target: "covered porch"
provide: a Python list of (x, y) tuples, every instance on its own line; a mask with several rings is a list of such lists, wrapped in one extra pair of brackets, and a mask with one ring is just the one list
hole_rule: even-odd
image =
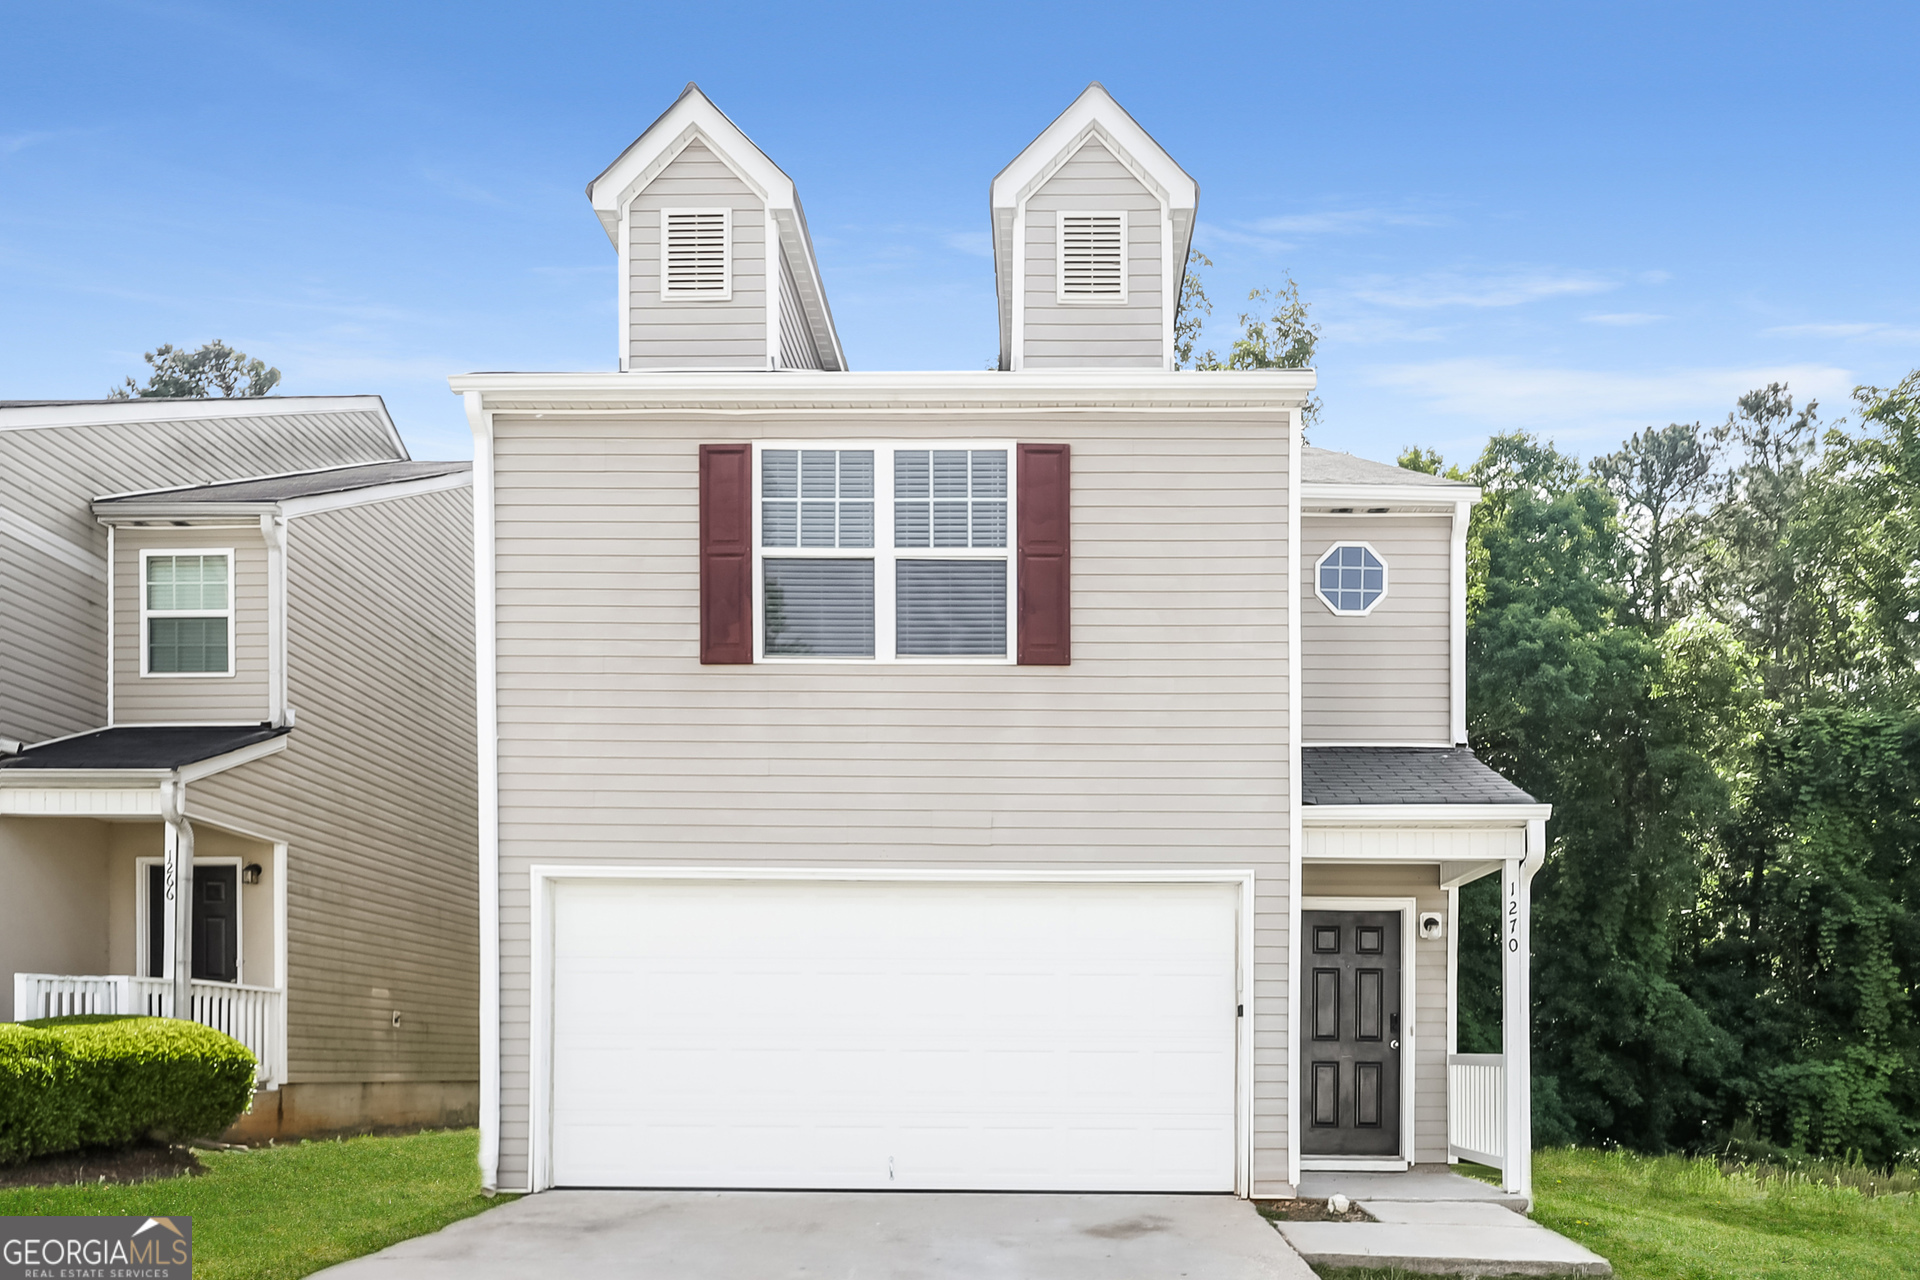
[[(1378, 1179), (1445, 1179), (1450, 1198), (1480, 1198), (1447, 1168), (1463, 1159), (1500, 1169), (1502, 1194), (1521, 1208), (1531, 1203), (1530, 1044), (1530, 884), (1545, 855), (1545, 824), (1550, 811), (1460, 748), (1319, 747), (1304, 749), (1299, 948), (1299, 1170), (1294, 1182), (1303, 1190), (1361, 1178), (1376, 1197)], [(1502, 1053), (1459, 1053), (1459, 899), (1462, 886), (1489, 876), (1500, 877)], [(1398, 1071), (1397, 1096), (1376, 1105), (1368, 1134), (1367, 1072), (1381, 1078), (1380, 1060)], [(1364, 1025), (1376, 996), (1364, 984), (1376, 972), (1392, 987), (1373, 1027)], [(1343, 950), (1368, 950), (1362, 931), (1398, 930), (1398, 943), (1374, 941), (1370, 956), (1345, 957)]]
[(261, 1087), (274, 1087), (286, 1078), (286, 844), (191, 821), (187, 797), (191, 782), (285, 748), (285, 732), (264, 726), (140, 727), (103, 730), (32, 747), (0, 759), (0, 868), (10, 889), (0, 907), (0, 963), (13, 1021), (88, 1013), (180, 1016), (232, 1035), (256, 1055)]

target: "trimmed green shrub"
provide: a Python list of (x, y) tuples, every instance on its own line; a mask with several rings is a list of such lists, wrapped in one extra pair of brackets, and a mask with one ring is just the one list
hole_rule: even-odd
[(150, 1017), (78, 1016), (0, 1025), (0, 1164), (90, 1147), (123, 1145), (152, 1134), (175, 1139), (218, 1134), (250, 1105), (257, 1061), (242, 1044), (219, 1032), (192, 1022)]

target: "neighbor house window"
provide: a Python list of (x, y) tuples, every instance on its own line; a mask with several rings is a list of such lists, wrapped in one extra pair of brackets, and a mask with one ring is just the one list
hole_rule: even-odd
[(704, 300), (725, 301), (731, 298), (730, 211), (723, 209), (662, 210), (663, 242), (661, 281), (662, 300)]
[(1367, 543), (1350, 543), (1333, 546), (1323, 554), (1316, 565), (1316, 589), (1321, 599), (1332, 612), (1341, 615), (1364, 615), (1372, 611), (1387, 592), (1387, 565)]
[(1124, 213), (1059, 213), (1058, 301), (1124, 303), (1126, 299), (1125, 243), (1126, 239), (1126, 218)]
[(867, 660), (953, 659), (1009, 660), (1012, 577), (1009, 559), (1011, 445), (967, 442), (948, 445), (764, 445), (756, 448), (759, 652), (764, 659)]
[(142, 553), (142, 579), (143, 675), (232, 675), (232, 553), (229, 549)]

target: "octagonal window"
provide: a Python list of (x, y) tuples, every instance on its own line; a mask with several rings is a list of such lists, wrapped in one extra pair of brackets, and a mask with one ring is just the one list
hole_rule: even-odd
[(1317, 594), (1334, 614), (1358, 616), (1368, 614), (1387, 593), (1387, 566), (1371, 547), (1361, 542), (1332, 546), (1316, 564)]

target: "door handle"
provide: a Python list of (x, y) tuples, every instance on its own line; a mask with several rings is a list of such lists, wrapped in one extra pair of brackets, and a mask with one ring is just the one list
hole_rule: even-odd
[(1393, 1050), (1398, 1051), (1400, 1044), (1398, 1037), (1400, 1020), (1400, 1016), (1397, 1012), (1390, 1015), (1390, 1024), (1392, 1036), (1391, 1042), (1389, 1047)]

